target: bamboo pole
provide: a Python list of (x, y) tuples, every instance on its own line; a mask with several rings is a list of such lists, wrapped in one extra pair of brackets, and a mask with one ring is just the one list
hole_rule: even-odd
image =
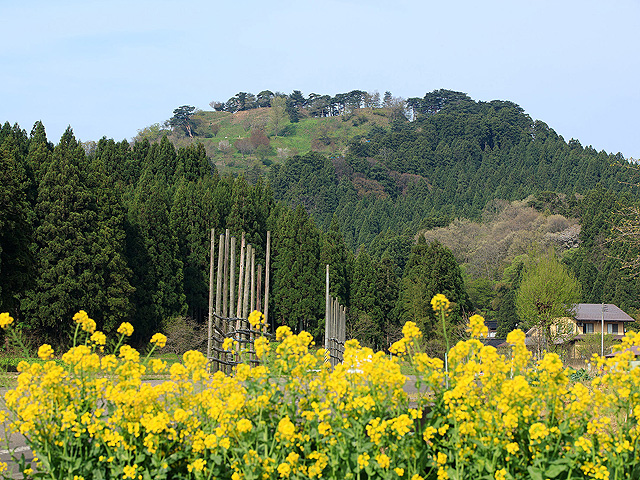
[(213, 283), (214, 261), (214, 256), (215, 252), (214, 248), (215, 240), (215, 230), (211, 228), (211, 235), (210, 258), (209, 281), (209, 294), (208, 317), (208, 330), (207, 353), (207, 358), (210, 363), (211, 361), (212, 339), (212, 328), (213, 306)]
[(246, 319), (248, 315), (249, 299), (250, 277), (250, 263), (252, 246), (249, 244), (247, 244), (245, 264), (245, 279), (243, 297), (242, 314), (242, 318)]
[(235, 297), (235, 270), (236, 260), (235, 256), (236, 244), (236, 237), (232, 236), (230, 240), (230, 268), (229, 272), (230, 276), (229, 285), (229, 315), (231, 318), (235, 313), (234, 303)]
[[(245, 259), (245, 247), (246, 249), (245, 240), (245, 234), (243, 231), (241, 239), (240, 264), (239, 276), (238, 293), (237, 309), (236, 313), (236, 317), (240, 318), (242, 313), (241, 307), (242, 308), (243, 290)], [(237, 328), (240, 328), (238, 321)]]
[[(225, 229), (224, 256), (223, 279), (224, 288), (223, 286), (223, 302), (222, 317), (228, 317), (229, 310), (228, 309), (229, 280), (229, 258), (230, 238), (230, 234), (229, 229)], [(223, 330), (226, 334), (226, 328), (223, 328)], [(226, 324), (222, 327), (226, 327)]]
[(324, 347), (326, 352), (329, 352), (329, 358), (327, 358), (327, 353), (325, 353), (325, 363), (330, 362), (330, 347), (329, 343), (330, 335), (330, 306), (329, 283), (329, 266), (327, 263), (326, 268), (325, 295), (325, 326)]
[[(224, 233), (219, 236), (218, 254), (217, 277), (216, 302), (215, 313), (220, 316), (221, 313), (222, 287), (223, 261), (224, 249)], [(218, 323), (216, 320), (216, 324)]]
[(260, 307), (262, 303), (262, 264), (258, 264), (257, 266), (256, 285), (256, 309), (260, 309)]
[[(224, 243), (224, 236), (222, 233), (219, 237), (217, 270), (216, 299), (215, 313), (220, 317), (221, 311), (222, 282), (223, 265)], [(221, 320), (216, 317), (215, 324), (217, 327), (216, 338), (219, 338), (219, 333), (221, 330)], [(224, 354), (216, 353), (216, 359), (224, 359)], [(219, 370), (220, 366), (219, 361), (216, 369)], [(216, 346), (219, 348), (219, 339)]]
[[(245, 267), (245, 280), (243, 300), (242, 317), (242, 322), (244, 326), (244, 329), (248, 329), (250, 325), (247, 320), (249, 312), (248, 311), (248, 307), (250, 283), (250, 263), (251, 255), (253, 248), (250, 244), (247, 244), (246, 252)], [(245, 333), (244, 340), (249, 341), (251, 336), (246, 334)]]
[(265, 333), (268, 323), (268, 307), (269, 299), (270, 277), (270, 236), (271, 232), (267, 231), (266, 261), (265, 264), (265, 285), (264, 306), (263, 311), (264, 315), (265, 327)]
[(250, 307), (249, 311), (252, 312), (255, 310), (255, 284), (256, 286), (255, 279), (255, 249), (252, 249), (251, 256), (251, 278), (250, 303)]

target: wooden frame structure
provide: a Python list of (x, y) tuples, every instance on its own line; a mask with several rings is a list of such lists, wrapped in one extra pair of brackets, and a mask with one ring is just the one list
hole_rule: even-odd
[[(230, 235), (229, 229), (219, 235), (216, 276), (215, 303), (214, 308), (214, 274), (215, 232), (212, 228), (211, 237), (210, 270), (207, 357), (213, 371), (221, 370), (230, 371), (232, 366), (245, 361), (257, 363), (253, 342), (258, 336), (267, 335), (270, 274), (270, 231), (267, 232), (264, 285), (262, 281), (263, 270), (261, 263), (256, 266), (255, 248), (246, 242), (244, 233), (242, 234), (239, 256), (239, 273), (236, 292), (236, 238)], [(248, 316), (252, 311), (262, 309), (264, 324), (260, 330), (253, 328), (248, 321)], [(236, 347), (231, 350), (222, 349), (222, 344), (226, 338), (232, 338)]]

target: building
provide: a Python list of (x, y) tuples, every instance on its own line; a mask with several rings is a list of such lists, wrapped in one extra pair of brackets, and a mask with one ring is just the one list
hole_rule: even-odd
[[(604, 323), (604, 335), (611, 335), (610, 340), (620, 341), (623, 337), (627, 330), (626, 326), (635, 320), (614, 304), (591, 304), (581, 303), (575, 305), (572, 317), (558, 319), (550, 328), (551, 342), (555, 345), (554, 350), (561, 354), (566, 359), (589, 359), (592, 353), (601, 353), (598, 345), (588, 346), (582, 341), (588, 339), (590, 334), (601, 334)], [(546, 339), (538, 333), (537, 327), (533, 327), (526, 333), (527, 337), (525, 341), (527, 346), (539, 354), (543, 350), (548, 350), (550, 346), (546, 344)], [(591, 351), (596, 347), (596, 351)]]
[(624, 335), (626, 331), (625, 325), (635, 320), (614, 304), (590, 304), (582, 303), (576, 305), (573, 321), (576, 323), (576, 334), (581, 335), (593, 333), (601, 333), (603, 320), (604, 322), (604, 333), (617, 336), (621, 339)]

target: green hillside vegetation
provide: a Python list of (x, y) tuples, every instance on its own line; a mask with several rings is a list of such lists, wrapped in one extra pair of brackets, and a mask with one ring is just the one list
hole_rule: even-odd
[(542, 121), (533, 121), (519, 106), (507, 101), (476, 102), (461, 92), (439, 90), (405, 101), (386, 94), (384, 101), (359, 90), (333, 97), (266, 94), (238, 94), (209, 112), (178, 106), (169, 122), (145, 127), (132, 142), (104, 139), (79, 144), (70, 128), (56, 145), (49, 141), (39, 121), (30, 133), (6, 122), (0, 130), (0, 164), (5, 179), (0, 191), (0, 311), (9, 311), (34, 338), (60, 345), (68, 341), (67, 320), (84, 308), (108, 334), (123, 320), (133, 322), (140, 343), (155, 331), (198, 331), (207, 313), (209, 231), (228, 229), (238, 237), (243, 231), (263, 264), (267, 230), (273, 233), (270, 317), (274, 327), (285, 324), (323, 336), (324, 265), (331, 264), (331, 293), (349, 308), (347, 332), (371, 347), (386, 348), (401, 335), (400, 325), (411, 319), (424, 329), (430, 353), (442, 354), (444, 346), (429, 302), (433, 294), (444, 293), (452, 302), (450, 331), (464, 336), (464, 320), (476, 311), (497, 322), (502, 336), (520, 322), (514, 302), (522, 277), (537, 258), (552, 250), (579, 280), (584, 302), (613, 302), (631, 313), (640, 311), (640, 285), (637, 273), (639, 227), (630, 212), (638, 204), (635, 171), (622, 155), (596, 151), (573, 139), (567, 142)]
[(274, 109), (269, 106), (235, 113), (211, 111), (196, 111), (192, 117), (194, 125), (192, 139), (180, 129), (168, 129), (156, 124), (140, 130), (134, 141), (147, 139), (151, 142), (158, 142), (165, 134), (176, 147), (186, 146), (195, 142), (202, 143), (205, 147), (207, 154), (221, 173), (237, 175), (252, 170), (254, 174), (264, 174), (272, 164), (282, 164), (287, 158), (312, 151), (319, 152), (329, 155), (344, 155), (352, 138), (366, 135), (374, 125), (385, 129), (389, 124), (390, 109), (384, 108), (362, 108), (349, 114), (330, 117), (310, 117), (306, 112), (302, 112), (301, 117), (296, 123), (292, 123), (286, 115), (276, 128), (273, 121)]

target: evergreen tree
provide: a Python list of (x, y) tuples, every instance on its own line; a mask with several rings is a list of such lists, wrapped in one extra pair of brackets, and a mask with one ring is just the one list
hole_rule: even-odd
[(461, 270), (451, 251), (438, 242), (426, 243), (424, 237), (420, 237), (417, 244), (413, 246), (401, 283), (399, 297), (399, 308), (403, 321), (413, 321), (428, 335), (434, 335), (434, 328), (438, 332), (439, 326), (430, 302), (435, 294), (444, 294), (452, 303), (450, 315), (450, 320), (454, 323), (461, 323), (466, 313), (470, 311), (471, 305), (469, 298), (464, 286)]
[(337, 221), (337, 217), (334, 214), (329, 230), (323, 237), (321, 253), (321, 265), (329, 265), (330, 283), (330, 294), (339, 300), (342, 305), (349, 306), (350, 296), (350, 287), (353, 261), (351, 253), (347, 247)]
[(109, 175), (101, 158), (96, 157), (91, 166), (91, 187), (96, 196), (97, 216), (97, 222), (91, 234), (92, 238), (93, 255), (99, 274), (95, 302), (101, 306), (93, 315), (100, 328), (108, 333), (115, 331), (121, 322), (130, 320), (134, 307), (131, 301), (134, 289), (131, 283), (132, 272), (127, 264), (125, 223), (126, 211), (122, 203), (115, 179)]
[(277, 229), (273, 244), (273, 281), (274, 317), (278, 325), (288, 325), (294, 329), (308, 331), (318, 338), (323, 326), (318, 320), (323, 317), (324, 307), (323, 269), (320, 264), (320, 235), (316, 226), (303, 208), (299, 206), (295, 210), (285, 209), (277, 222)]
[(0, 311), (10, 311), (13, 315), (18, 315), (18, 297), (29, 284), (33, 276), (34, 259), (29, 247), (33, 240), (33, 212), (32, 207), (28, 200), (29, 186), (24, 169), (18, 158), (20, 154), (13, 134), (8, 134), (0, 145), (0, 170), (3, 174), (3, 179), (0, 185), (0, 274), (3, 280), (0, 286)]
[[(110, 313), (119, 318), (126, 314), (127, 297), (130, 292), (126, 279), (126, 269), (110, 241), (113, 234), (116, 246), (121, 236), (112, 222), (118, 223), (116, 211), (107, 207), (108, 195), (99, 195), (101, 206), (93, 189), (83, 148), (78, 143), (69, 127), (54, 150), (52, 159), (40, 183), (36, 208), (38, 226), (35, 233), (35, 252), (38, 262), (37, 273), (34, 287), (26, 293), (22, 303), (27, 321), (56, 343), (64, 342), (64, 333), (70, 330), (72, 316), (82, 308), (102, 323)], [(99, 323), (99, 328), (106, 326)]]
[(161, 179), (152, 175), (151, 171), (147, 170), (140, 179), (129, 211), (130, 225), (128, 235), (128, 255), (134, 275), (135, 296), (137, 332), (143, 337), (157, 331), (165, 320), (186, 314), (186, 300), (183, 288), (183, 264), (178, 255), (178, 244), (175, 234), (169, 226), (169, 200), (167, 191)]
[(214, 202), (214, 192), (215, 186), (213, 178), (209, 176), (193, 181), (181, 179), (177, 186), (170, 213), (169, 225), (177, 240), (179, 257), (183, 265), (184, 277), (183, 289), (186, 297), (188, 315), (198, 321), (204, 321), (208, 306), (210, 234), (211, 228), (220, 229), (220, 224)]

